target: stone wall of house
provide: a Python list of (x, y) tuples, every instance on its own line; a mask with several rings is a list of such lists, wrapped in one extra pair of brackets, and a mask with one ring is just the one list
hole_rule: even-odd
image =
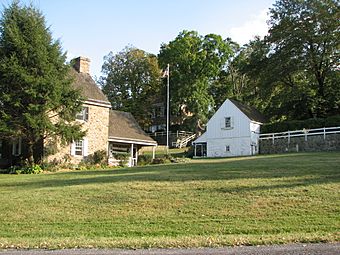
[(307, 136), (307, 138), (303, 137), (291, 137), (290, 139), (286, 138), (275, 139), (273, 144), (273, 139), (264, 140), (260, 140), (260, 154), (270, 154), (290, 152), (306, 152), (329, 151), (333, 151), (340, 150), (340, 134), (328, 134), (324, 137), (323, 135)]
[[(109, 108), (94, 105), (90, 104), (84, 103), (83, 107), (89, 107), (88, 117), (88, 121), (81, 121), (83, 125), (83, 130), (87, 130), (86, 138), (88, 142), (88, 155), (92, 154), (98, 150), (108, 150), (108, 143), (109, 121)], [(71, 156), (71, 144), (62, 147), (60, 143), (52, 145), (47, 141), (45, 148), (47, 148), (50, 146), (54, 146), (53, 152), (51, 153), (52, 155), (47, 156), (47, 162), (56, 161), (60, 163), (64, 163), (66, 161), (76, 164), (84, 160), (84, 156)]]

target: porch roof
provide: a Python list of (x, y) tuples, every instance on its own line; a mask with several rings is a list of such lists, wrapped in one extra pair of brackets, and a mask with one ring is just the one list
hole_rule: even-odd
[(145, 146), (156, 146), (157, 142), (155, 141), (144, 132), (138, 124), (134, 117), (133, 117), (131, 113), (113, 110), (110, 110), (109, 123), (109, 141), (114, 142), (134, 144), (139, 144)]

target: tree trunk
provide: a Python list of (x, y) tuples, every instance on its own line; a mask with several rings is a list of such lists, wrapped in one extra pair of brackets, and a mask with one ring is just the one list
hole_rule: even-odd
[(34, 158), (33, 154), (34, 150), (34, 143), (31, 141), (29, 141), (27, 145), (27, 158), (29, 166), (35, 165), (34, 164)]

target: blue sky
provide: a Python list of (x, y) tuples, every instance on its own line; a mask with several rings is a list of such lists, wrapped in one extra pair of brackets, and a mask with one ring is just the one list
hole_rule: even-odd
[[(103, 63), (103, 57), (111, 51), (115, 53), (120, 52), (126, 45), (132, 45), (151, 53), (158, 54), (161, 43), (166, 43), (172, 40), (183, 30), (194, 30), (203, 35), (210, 33), (216, 33), (225, 38), (230, 37), (242, 45), (257, 35), (263, 36), (267, 30), (266, 22), (268, 10), (276, 0), (170, 0), (166, 1), (146, 0), (21, 0), (22, 4), (32, 2), (43, 13), (55, 39), (60, 39), (64, 50), (68, 52), (68, 59), (79, 56), (89, 57), (91, 61), (91, 75), (99, 77), (101, 73), (101, 67)], [(12, 0), (0, 0), (2, 12), (4, 6), (8, 6)]]

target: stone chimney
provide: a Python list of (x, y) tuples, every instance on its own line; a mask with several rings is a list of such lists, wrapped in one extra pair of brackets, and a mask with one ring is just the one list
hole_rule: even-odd
[(80, 73), (85, 73), (89, 74), (90, 64), (90, 59), (85, 57), (79, 57), (72, 60), (74, 62), (73, 66), (76, 71)]

